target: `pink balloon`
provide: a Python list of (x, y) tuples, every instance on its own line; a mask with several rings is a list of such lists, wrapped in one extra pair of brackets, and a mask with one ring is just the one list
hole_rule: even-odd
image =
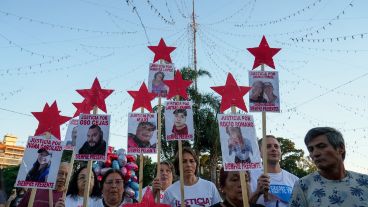
[(128, 187), (126, 187), (125, 190), (126, 195), (131, 198), (133, 198), (135, 194), (135, 192), (132, 188)]
[(128, 162), (125, 166), (128, 170), (132, 170), (137, 171), (138, 169), (138, 165), (137, 164), (132, 162)]
[(138, 182), (138, 177), (137, 176), (133, 176), (132, 179), (133, 182)]

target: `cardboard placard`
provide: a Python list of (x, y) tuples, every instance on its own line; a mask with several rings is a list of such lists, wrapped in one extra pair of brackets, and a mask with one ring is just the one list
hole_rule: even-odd
[(258, 146), (257, 139), (254, 126), (253, 116), (245, 114), (218, 114), (218, 119), (223, 162), (225, 172), (226, 171), (243, 171), (261, 168), (262, 166), (259, 147)]
[(66, 133), (65, 138), (63, 142), (64, 150), (73, 150), (75, 145), (76, 145), (77, 135), (77, 133), (78, 119), (71, 119), (68, 124), (68, 127)]
[(194, 137), (193, 117), (192, 102), (190, 101), (167, 101), (165, 104), (165, 123), (166, 139), (167, 141), (178, 140), (192, 140)]
[(110, 115), (86, 114), (80, 114), (79, 118), (77, 130), (77, 138), (76, 145), (74, 149), (76, 155), (75, 160), (83, 160), (85, 161), (94, 160), (105, 161), (107, 152), (109, 137)]
[(174, 64), (167, 64), (151, 63), (149, 67), (148, 87), (148, 91), (152, 93), (158, 94), (158, 96), (165, 97), (166, 97), (168, 92), (168, 88), (166, 84), (164, 84), (163, 80), (173, 80), (174, 78)]
[(279, 77), (277, 71), (249, 71), (249, 84), (252, 88), (249, 94), (249, 100), (250, 112), (280, 112), (280, 106), (279, 83)]
[(21, 165), (18, 173), (16, 182), (14, 187), (20, 187), (42, 189), (54, 189), (62, 155), (63, 149), (61, 141), (52, 136), (49, 140), (42, 136), (30, 136), (28, 140)]
[(128, 118), (128, 143), (127, 152), (131, 154), (138, 154), (142, 153), (147, 154), (156, 154), (157, 134), (157, 117), (156, 113), (129, 113)]

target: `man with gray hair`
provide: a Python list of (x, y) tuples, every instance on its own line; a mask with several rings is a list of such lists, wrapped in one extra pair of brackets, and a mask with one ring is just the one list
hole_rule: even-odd
[(295, 185), (293, 189), (292, 198), (290, 202), (290, 207), (325, 206), (368, 206), (368, 175), (367, 175), (345, 170), (344, 161), (346, 153), (344, 138), (338, 130), (328, 127), (317, 127), (308, 131), (305, 137), (304, 141), (310, 154), (311, 158), (318, 169), (318, 171), (310, 174), (300, 179)]

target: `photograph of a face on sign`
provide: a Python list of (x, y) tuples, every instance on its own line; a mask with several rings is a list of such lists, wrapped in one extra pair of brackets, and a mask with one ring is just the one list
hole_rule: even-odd
[(261, 159), (259, 150), (255, 131), (253, 118), (251, 115), (241, 114), (218, 114), (218, 119), (223, 162), (224, 170), (227, 171), (244, 171), (249, 170), (258, 169), (262, 167)]
[(16, 182), (15, 187), (35, 188), (40, 189), (54, 189), (56, 182), (57, 175), (63, 150), (62, 146), (61, 141), (52, 136), (49, 140), (42, 136), (30, 136), (28, 140), (27, 144), (21, 165), (18, 173)]
[(280, 107), (279, 84), (279, 77), (277, 71), (249, 71), (249, 84), (252, 88), (249, 93), (249, 100), (250, 112), (280, 112)]
[(110, 115), (106, 115), (80, 114), (77, 129), (78, 129), (77, 136), (76, 146), (74, 148), (76, 156), (75, 159), (78, 160), (96, 160), (103, 161), (106, 159), (106, 155), (108, 146), (109, 134), (110, 119)]
[(73, 150), (73, 149), (76, 144), (77, 137), (77, 133), (78, 119), (71, 119), (69, 122), (65, 137), (63, 144), (65, 150)]
[(157, 134), (157, 117), (156, 113), (128, 113), (128, 140), (127, 149), (128, 153), (133, 154), (138, 154), (142, 153), (147, 154), (156, 154)]
[(174, 65), (172, 64), (165, 64), (151, 63), (149, 67), (148, 88), (149, 92), (157, 94), (157, 96), (166, 97), (168, 92), (168, 86), (162, 81), (165, 80), (173, 80), (174, 78)]
[(165, 104), (165, 125), (166, 139), (167, 141), (178, 140), (192, 140), (194, 137), (193, 116), (192, 105), (192, 101), (167, 101)]

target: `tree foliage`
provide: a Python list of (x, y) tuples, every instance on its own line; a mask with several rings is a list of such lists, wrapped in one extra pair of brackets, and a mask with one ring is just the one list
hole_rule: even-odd
[(13, 166), (7, 167), (3, 169), (2, 170), (2, 175), (0, 178), (2, 179), (5, 190), (8, 196), (9, 195), (11, 194), (11, 190), (15, 187), (14, 186), (17, 176), (20, 166), (20, 165), (16, 166)]
[[(154, 163), (152, 163), (152, 161), (151, 157), (147, 156), (143, 156), (143, 187), (144, 187), (151, 184), (152, 180), (153, 180), (156, 173), (156, 164)], [(137, 158), (136, 162), (139, 167), (140, 163), (140, 156), (137, 156)], [(139, 177), (138, 173), (140, 173), (137, 170), (137, 177)]]
[(282, 168), (292, 173), (301, 178), (308, 174), (317, 170), (315, 166), (311, 161), (311, 160), (304, 156), (304, 151), (301, 149), (296, 149), (295, 147), (295, 143), (289, 139), (288, 139), (281, 137), (277, 138), (281, 146), (282, 155), (281, 156), (281, 164), (280, 162), (281, 168)]

